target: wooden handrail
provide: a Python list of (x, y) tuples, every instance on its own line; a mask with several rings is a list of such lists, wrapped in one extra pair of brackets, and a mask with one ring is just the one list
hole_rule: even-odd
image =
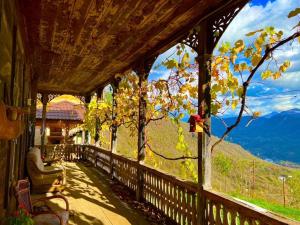
[[(98, 168), (102, 169), (109, 173), (111, 168), (111, 163), (113, 163), (113, 177), (136, 192), (137, 184), (137, 171), (138, 165), (143, 172), (144, 180), (144, 185), (143, 198), (161, 211), (177, 224), (188, 225), (197, 225), (197, 185), (193, 182), (182, 180), (174, 176), (145, 165), (138, 164), (136, 160), (129, 159), (117, 154), (112, 153), (108, 150), (89, 145), (49, 145), (45, 149), (53, 148), (58, 146), (58, 149), (63, 150), (65, 160), (86, 160), (91, 162)], [(219, 193), (209, 190), (204, 190), (203, 195), (205, 199), (204, 225), (244, 225), (248, 224), (267, 225), (286, 225), (288, 224), (295, 225), (299, 223), (268, 212), (262, 212), (244, 203)]]

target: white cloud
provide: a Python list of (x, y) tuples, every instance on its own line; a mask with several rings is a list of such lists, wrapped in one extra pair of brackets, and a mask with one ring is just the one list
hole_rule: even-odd
[[(269, 95), (261, 97), (256, 97), (250, 96), (252, 97), (247, 97), (247, 99), (246, 103), (248, 108), (253, 112), (257, 111), (264, 115), (277, 111), (284, 111), (289, 110), (295, 108), (299, 108), (300, 110), (300, 92), (293, 94), (277, 94)], [(238, 108), (235, 110), (229, 110), (225, 112), (224, 116), (226, 117), (230, 116), (237, 115), (239, 110)]]
[[(300, 91), (296, 94), (286, 92), (293, 90), (300, 90), (300, 45), (296, 42), (291, 45), (287, 45), (276, 51), (275, 56), (278, 60), (279, 64), (286, 60), (290, 60), (293, 66), (279, 79), (275, 81), (268, 81), (254, 80), (258, 83), (253, 83), (249, 91), (250, 95), (247, 100), (249, 108), (253, 111), (259, 111), (265, 114), (271, 113), (273, 111), (281, 111), (296, 108), (300, 108)], [(300, 6), (300, 0), (276, 0), (270, 1), (264, 6), (260, 5), (247, 4), (232, 22), (222, 37), (219, 43), (226, 41), (233, 42), (239, 39), (249, 40), (248, 45), (252, 41), (244, 34), (269, 26), (273, 26), (280, 30), (282, 30), (286, 36), (293, 32), (292, 28), (296, 25), (299, 20), (299, 16), (289, 20), (287, 16), (290, 11)], [(164, 78), (169, 75), (169, 71), (157, 69), (152, 71), (156, 78), (160, 77)], [(173, 47), (163, 54), (157, 59), (157, 63), (160, 62), (174, 53), (177, 50)], [(232, 115), (236, 112), (228, 111), (227, 113)], [(260, 97), (257, 97), (258, 93), (258, 90)]]
[(244, 39), (246, 34), (252, 31), (263, 28), (267, 26), (273, 26), (281, 30), (286, 34), (290, 34), (292, 32), (291, 28), (296, 25), (299, 18), (289, 19), (287, 17), (288, 13), (292, 10), (299, 6), (299, 0), (277, 0), (273, 1), (269, 1), (265, 6), (259, 5), (255, 5), (247, 4), (236, 17), (229, 26), (224, 34), (221, 39), (221, 41), (233, 41), (242, 38)]
[(282, 77), (277, 80), (273, 81), (271, 81), (271, 84), (275, 86), (280, 87), (292, 89), (300, 89), (300, 71), (296, 71), (298, 72), (291, 72), (285, 73)]
[[(300, 6), (300, 0), (276, 0), (274, 1), (269, 1), (265, 6), (261, 5), (257, 5), (247, 4), (236, 17), (229, 26), (222, 37), (220, 43), (226, 41), (233, 42), (239, 39), (248, 40), (248, 45), (252, 41), (244, 34), (269, 26), (273, 26), (284, 32), (286, 37), (295, 31), (291, 29), (299, 22), (299, 17), (288, 19), (287, 16), (290, 11)], [(288, 71), (280, 80), (271, 83), (275, 85), (275, 86), (293, 89), (294, 88), (300, 88), (300, 47), (299, 42), (295, 41), (295, 42), (283, 46), (274, 53), (274, 58), (276, 58), (276, 64), (274, 62), (270, 64), (270, 68), (276, 68), (276, 65), (280, 65), (287, 60), (291, 61), (291, 67)], [(267, 65), (263, 65), (258, 72), (265, 69)]]

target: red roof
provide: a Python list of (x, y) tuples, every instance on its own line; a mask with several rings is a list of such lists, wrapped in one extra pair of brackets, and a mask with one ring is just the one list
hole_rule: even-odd
[[(60, 120), (83, 121), (84, 117), (85, 109), (83, 105), (75, 104), (71, 102), (67, 101), (63, 101), (61, 102), (55, 103), (51, 103), (47, 106), (46, 119), (59, 120)], [(38, 119), (42, 119), (42, 107), (38, 108), (37, 109), (36, 114), (36, 118)]]

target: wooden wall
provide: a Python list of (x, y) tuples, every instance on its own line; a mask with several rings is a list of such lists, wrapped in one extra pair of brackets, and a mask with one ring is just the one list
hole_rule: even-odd
[[(25, 56), (24, 39), (20, 17), (17, 12), (18, 11), (14, 1), (0, 0), (0, 83), (0, 101), (3, 101), (7, 105), (23, 107), (27, 105), (27, 100), (31, 98), (31, 71), (28, 60)], [(29, 146), (29, 115), (24, 116), (25, 126), (24, 133), (18, 139), (9, 141), (0, 140), (0, 218), (15, 209), (16, 203), (14, 197), (13, 188), (17, 180), (25, 176), (25, 154)]]

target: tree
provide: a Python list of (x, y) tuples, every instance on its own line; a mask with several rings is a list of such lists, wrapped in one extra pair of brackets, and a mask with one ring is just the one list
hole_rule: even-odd
[[(289, 60), (278, 64), (274, 56), (274, 52), (280, 47), (297, 39), (300, 43), (300, 22), (293, 28), (294, 32), (291, 36), (285, 37), (282, 31), (277, 30), (273, 27), (268, 27), (251, 32), (246, 35), (254, 39), (253, 43), (246, 46), (245, 41), (241, 40), (236, 41), (233, 45), (227, 42), (221, 44), (218, 50), (218, 53), (210, 58), (211, 62), (208, 69), (211, 73), (212, 80), (211, 83), (211, 114), (217, 116), (230, 108), (233, 110), (238, 110), (238, 116), (236, 120), (233, 124), (227, 125), (223, 120), (226, 130), (220, 139), (212, 145), (211, 151), (213, 151), (218, 144), (223, 141), (228, 134), (240, 123), (241, 119), (245, 112), (252, 114), (252, 119), (258, 118), (261, 112), (252, 112), (247, 105), (247, 97), (248, 89), (254, 77), (260, 75), (262, 79), (278, 79), (291, 66)], [(198, 89), (196, 80), (198, 76), (197, 71), (198, 66), (196, 60), (190, 59), (190, 53), (182, 43), (176, 46), (176, 57), (168, 58), (158, 66), (164, 67), (170, 71), (169, 75), (165, 78), (161, 78), (156, 80), (142, 82), (142, 90), (147, 92), (146, 100), (147, 104), (146, 117), (146, 124), (155, 121), (167, 118), (171, 120), (180, 127), (180, 121), (183, 117), (185, 113), (190, 114), (195, 113), (198, 106), (197, 99)], [(101, 118), (102, 126), (110, 127), (114, 123), (119, 126), (124, 126), (130, 129), (132, 135), (136, 135), (138, 126), (139, 81), (137, 76), (131, 71), (127, 71), (122, 77), (116, 97), (117, 105), (117, 118), (113, 122), (109, 113), (111, 110), (111, 105), (104, 106), (105, 110), (96, 110), (94, 113), (95, 105), (89, 112), (89, 116)], [(146, 143), (148, 150), (159, 156), (169, 160), (175, 160), (184, 159), (188, 161), (198, 157), (192, 156), (186, 145), (182, 144), (183, 134), (178, 128), (178, 149), (184, 153), (182, 157), (169, 158), (163, 155), (157, 151), (151, 148), (149, 142)], [(289, 18), (300, 15), (300, 8), (297, 8), (288, 15)], [(275, 62), (276, 66), (272, 68), (268, 66), (271, 62)], [(87, 119), (87, 124), (93, 124), (93, 119)], [(192, 170), (190, 162), (186, 166)], [(212, 135), (205, 129), (209, 136)], [(243, 58), (243, 62), (240, 61), (239, 58)], [(261, 67), (265, 64), (265, 68)]]

